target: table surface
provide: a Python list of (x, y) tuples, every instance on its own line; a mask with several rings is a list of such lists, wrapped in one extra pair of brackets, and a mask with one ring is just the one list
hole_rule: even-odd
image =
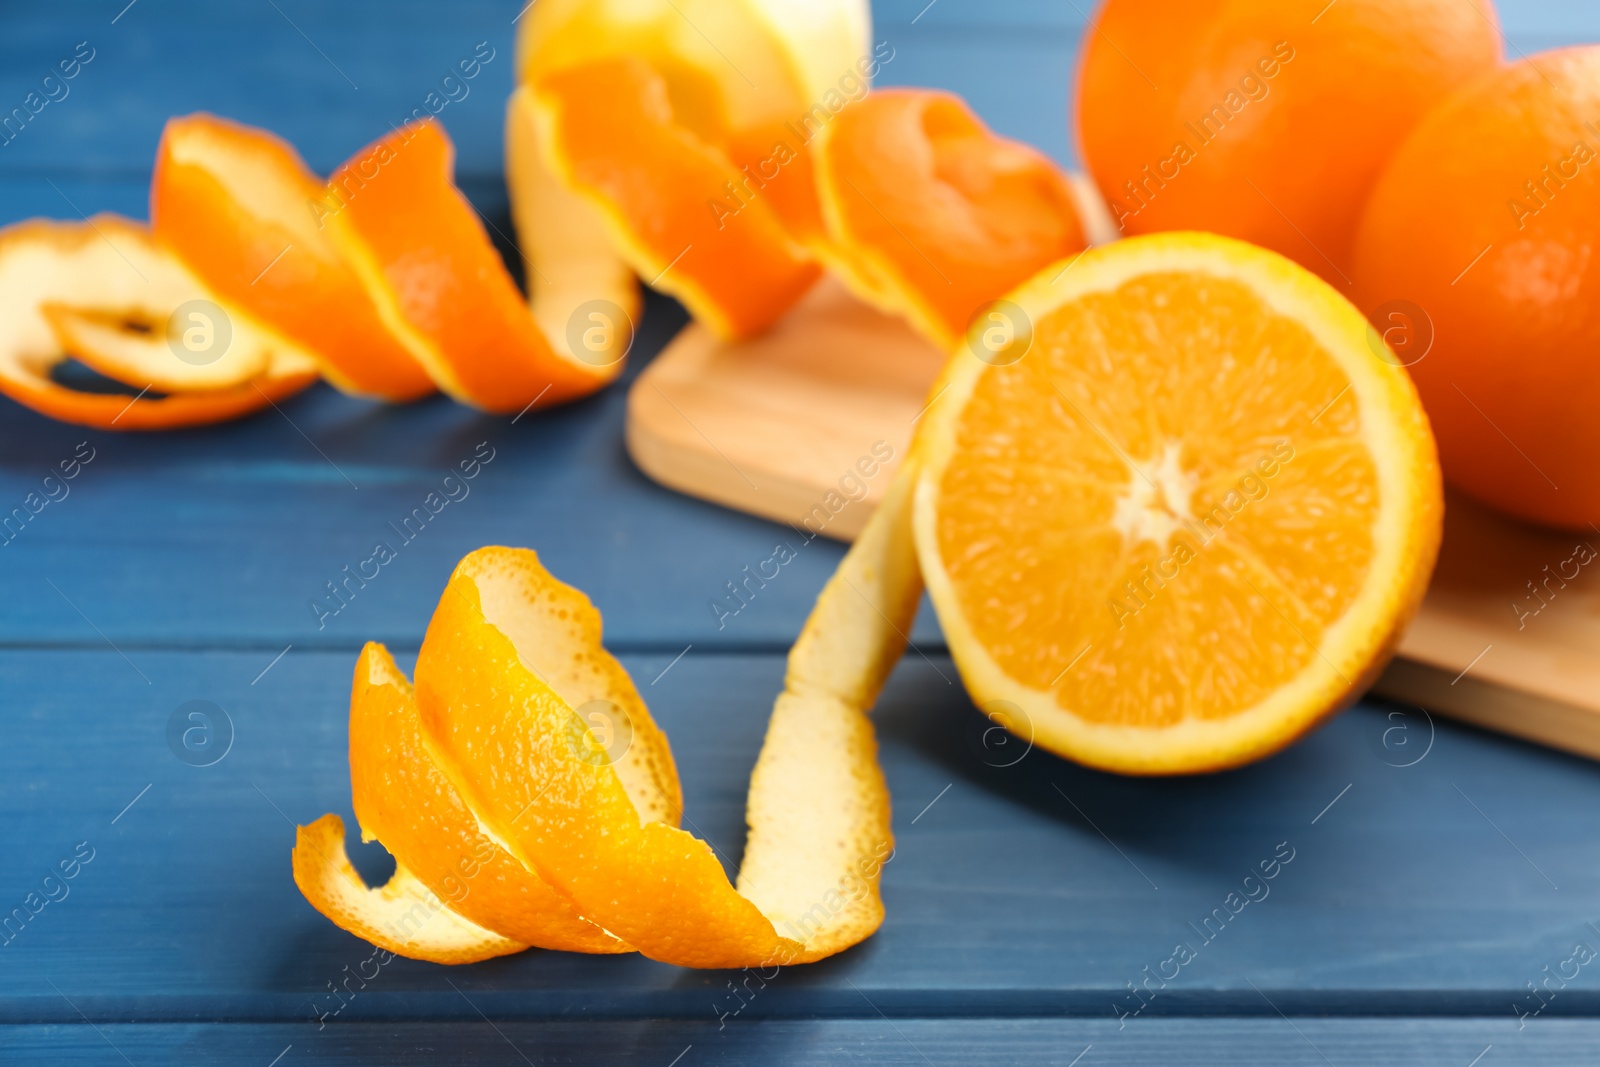
[[(1599, 1039), (1600, 867), (1595, 851), (1600, 775), (1593, 764), (1369, 700), (1272, 760), (1199, 780), (1140, 781), (1094, 773), (1038, 752), (992, 752), (927, 612), (876, 713), (899, 847), (883, 878), (887, 922), (864, 946), (735, 993), (731, 973), (686, 971), (639, 958), (533, 952), (456, 970), (395, 959), (330, 1018), (329, 989), (371, 953), (306, 905), (289, 878), (293, 824), (349, 808), (345, 700), (356, 651), (365, 639), (386, 640), (408, 666), (444, 579), (459, 556), (486, 542), (535, 546), (556, 574), (588, 592), (679, 755), (689, 818), (728, 858), (741, 854), (744, 789), (790, 642), (842, 548), (809, 544), (745, 609), (719, 626), (710, 599), (792, 531), (676, 495), (645, 480), (623, 452), (625, 381), (600, 396), (512, 424), (438, 400), (384, 409), (319, 387), (273, 411), (217, 428), (141, 437), (79, 430), (0, 402), (0, 509), (19, 504), (59, 460), (94, 450), (67, 497), (50, 504), (0, 551), (0, 914), (23, 905), (61, 861), (93, 855), (0, 952), (0, 1062), (111, 1063), (709, 1063), (1425, 1063), (1457, 1066), (1576, 1061)], [(459, 144), (463, 188), (509, 233), (500, 161), (516, 2), (97, 0), (72, 6), (8, 4), (0, 44), (0, 110), (7, 110), (83, 40), (95, 58), (0, 154), (0, 221), (114, 210), (143, 217), (148, 167), (165, 117), (204, 108), (280, 131), (323, 171), (404, 116), (481, 40), (496, 56), (442, 119)], [(1064, 103), (1081, 29), (1081, 2), (881, 2), (875, 36), (896, 48), (882, 80), (963, 91), (994, 126), (1072, 161)], [(308, 604), (483, 443), (495, 456), (476, 480), (336, 615), (319, 621)], [(1600, 11), (1588, 0), (1501, 2), (1513, 53), (1600, 37)], [(181, 763), (167, 744), (168, 719), (189, 700), (212, 701), (231, 721), (231, 749), (211, 767)], [(671, 301), (651, 299), (629, 379), (684, 322)], [(1240, 904), (1245, 875), (1278, 856), (1266, 897)], [(374, 845), (356, 849), (358, 867), (381, 879), (387, 858)]]

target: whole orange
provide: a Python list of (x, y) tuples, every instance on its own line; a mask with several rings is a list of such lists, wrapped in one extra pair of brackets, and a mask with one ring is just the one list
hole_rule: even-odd
[(1586, 528), (1600, 521), (1600, 380), (1593, 367), (1600, 346), (1600, 45), (1535, 55), (1475, 81), (1429, 115), (1402, 146), (1376, 187), (1358, 231), (1353, 270), (1358, 305), (1397, 338), (1436, 431), (1446, 479), (1475, 497), (1524, 518), (1554, 525)]
[(1425, 113), (1460, 85), (1495, 66), (1501, 57), (1500, 33), (1490, 0), (1108, 0), (1085, 32), (1076, 97), (1083, 159), (1128, 235), (1191, 228), (1240, 238), (1285, 254), (1347, 292), (1350, 240), (1371, 187), (1396, 148)]

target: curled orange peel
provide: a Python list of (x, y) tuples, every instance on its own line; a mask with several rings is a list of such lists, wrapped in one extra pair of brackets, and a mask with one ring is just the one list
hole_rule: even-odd
[(394, 402), (413, 400), (435, 391), (434, 382), (380, 318), (369, 291), (330, 238), (326, 220), (340, 209), (340, 201), (308, 167), (290, 144), (269, 132), (202, 113), (171, 119), (163, 130), (151, 183), (151, 218), (153, 232), (230, 304), (265, 322), (317, 354), (322, 374), (342, 391)]
[(880, 90), (837, 115), (823, 131), (816, 148), (817, 182), (828, 239), (821, 252), (853, 292), (887, 311), (900, 313), (945, 351), (953, 347), (980, 309), (1049, 265), (1082, 251), (1088, 243), (1078, 201), (1066, 173), (1035, 149), (991, 133), (957, 95), (925, 89)]
[(604, 59), (546, 74), (535, 87), (535, 103), (555, 173), (571, 187), (591, 195), (601, 207), (617, 247), (640, 275), (681, 299), (695, 317), (722, 337), (744, 337), (761, 331), (783, 314), (820, 276), (820, 269), (791, 237), (768, 199), (753, 198), (743, 210), (714, 209), (744, 177), (726, 151), (677, 120), (667, 79), (638, 56)]
[[(642, 0), (625, 6), (598, 0), (546, 0), (529, 12), (519, 36), (519, 82), (508, 112), (508, 128), (537, 146), (541, 169), (599, 218), (584, 239), (609, 272), (626, 263), (651, 285), (677, 297), (694, 317), (719, 337), (738, 340), (769, 328), (813, 285), (824, 267), (835, 272), (865, 301), (906, 319), (943, 350), (957, 342), (976, 313), (1049, 264), (1080, 252), (1106, 229), (1097, 194), (1027, 145), (994, 135), (954, 94), (925, 90), (868, 91), (871, 75), (894, 53), (869, 45), (870, 17), (860, 0), (800, 5), (788, 0)], [(526, 243), (564, 212), (535, 202), (532, 181), (511, 182), (518, 226)]]
[(368, 643), (357, 663), (351, 700), (350, 759), (353, 806), (365, 840), (380, 840), (391, 853), (406, 858), (407, 868), (426, 887), (465, 919), (526, 945), (593, 952), (627, 951), (627, 946), (577, 914), (568, 902), (481, 831), (476, 818), (430, 755), (410, 683), (382, 645)]
[[(415, 703), (378, 645), (363, 652), (352, 709), (352, 781), (364, 830), (390, 847), (401, 870), (477, 933), (469, 946), (454, 925), (441, 930), (442, 945), (398, 941), (384, 928), (396, 907), (389, 887), (353, 892), (342, 840), (329, 840), (331, 815), (303, 829), (295, 853), (296, 880), (311, 903), (344, 928), (399, 953), (447, 964), (499, 953), (494, 935), (539, 944), (538, 933), (574, 916), (616, 940), (543, 944), (583, 951), (638, 951), (651, 958), (690, 967), (733, 967), (810, 962), (844, 950), (871, 935), (882, 922), (879, 877), (893, 850), (889, 801), (867, 712), (902, 651), (921, 590), (909, 529), (909, 481), (900, 479), (828, 584), (795, 647), (750, 784), (747, 811), (749, 835), (736, 887), (708, 843), (675, 825), (681, 805), (670, 750), (622, 667), (602, 648), (600, 615), (582, 594), (552, 578), (532, 551), (489, 547), (468, 555), (453, 572), (418, 655)], [(549, 897), (530, 892), (497, 918), (486, 891), (454, 885), (438, 874), (486, 852), (484, 841), (503, 851), (506, 871), (548, 886)], [(615, 751), (619, 732), (632, 737), (624, 753)]]
[[(506, 176), (532, 314), (551, 345), (570, 359), (593, 363), (625, 354), (641, 312), (640, 289), (631, 267), (613, 251), (606, 225), (594, 205), (566, 189), (544, 163), (538, 143), (538, 121), (533, 91), (523, 86), (514, 92), (508, 105), (505, 134)], [(627, 332), (620, 340), (614, 330)]]
[[(162, 429), (216, 422), (237, 417), (294, 394), (317, 378), (313, 359), (286, 339), (244, 316), (223, 311), (214, 295), (139, 224), (111, 215), (99, 215), (80, 223), (24, 222), (0, 232), (0, 393), (62, 421), (107, 429)], [(54, 381), (51, 372), (71, 357), (138, 392), (135, 396), (80, 391)], [(190, 326), (185, 308), (192, 308), (204, 336), (187, 363), (171, 347)]]
[[(171, 120), (163, 134), (150, 192), (154, 234), (130, 223), (95, 221), (110, 252), (96, 248), (72, 226), (12, 228), (6, 251), (11, 265), (44, 263), (40, 274), (13, 289), (9, 355), (0, 371), (0, 390), (56, 418), (109, 429), (159, 428), (229, 419), (289, 395), (321, 375), (346, 392), (392, 402), (414, 400), (438, 389), (485, 412), (515, 413), (585, 397), (621, 374), (639, 310), (637, 286), (626, 270), (572, 270), (532, 305), (524, 301), (471, 204), (453, 184), (453, 145), (432, 119), (409, 124), (363, 149), (324, 182), (309, 171), (292, 146), (269, 133), (202, 113)], [(533, 199), (542, 217), (563, 216), (535, 246), (552, 267), (607, 261), (589, 251), (595, 221), (565, 208), (590, 209), (544, 174), (526, 136), (516, 135), (513, 154), (522, 205)], [(136, 402), (65, 388), (49, 376), (67, 354), (104, 375), (144, 391)], [(202, 334), (220, 322), (233, 327), (232, 344), (190, 360), (173, 343), (191, 335), (184, 301), (192, 297), (209, 305)], [(125, 267), (147, 288), (131, 289)]]
[[(787, 0), (648, 0), (628, 5), (580, 0), (552, 0), (530, 10), (519, 33), (519, 92), (510, 109), (532, 127), (544, 170), (598, 215), (613, 254), (652, 285), (681, 299), (695, 317), (721, 336), (742, 337), (765, 330), (803, 294), (821, 273), (808, 245), (822, 230), (811, 171), (809, 142), (845, 91), (865, 93), (870, 18), (862, 0), (826, 0), (800, 5)], [(514, 180), (511, 189), (525, 246), (547, 217)]]
[(380, 888), (368, 888), (347, 858), (343, 820), (331, 813), (297, 830), (292, 866), (296, 884), (311, 903), (341, 927), (390, 952), (408, 957), (452, 964), (470, 963), (520, 951), (528, 947), (477, 925), (455, 911), (399, 863), (391, 879)]
[(82, 307), (50, 299), (38, 307), (62, 350), (97, 372), (122, 383), (160, 393), (209, 392), (240, 386), (267, 373), (273, 361), (271, 349), (258, 344), (231, 344), (214, 360), (196, 364), (174, 358), (173, 343), (182, 344), (185, 331), (198, 338), (217, 328), (210, 308), (185, 321), (183, 313), (164, 315), (141, 304), (124, 308)]
[(610, 338), (586, 359), (572, 357), (552, 347), (500, 260), (474, 208), (452, 183), (454, 147), (438, 122), (430, 119), (406, 124), (362, 151), (331, 175), (328, 186), (343, 198), (341, 209), (326, 219), (331, 236), (375, 300), (380, 318), (444, 392), (467, 404), (490, 412), (515, 413), (531, 406), (546, 406), (590, 394), (620, 374), (632, 327), (613, 323)]

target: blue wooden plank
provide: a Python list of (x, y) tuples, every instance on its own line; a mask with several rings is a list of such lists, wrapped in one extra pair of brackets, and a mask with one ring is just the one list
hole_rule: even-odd
[(1152, 1020), (1120, 1032), (1109, 1022), (1076, 1020), (972, 1020), (882, 1019), (763, 1021), (717, 1029), (716, 1024), (655, 1020), (599, 1026), (583, 1022), (519, 1022), (487, 1017), (459, 1023), (405, 1022), (312, 1027), (278, 1024), (61, 1025), (8, 1027), (0, 1031), (0, 1053), (28, 1063), (85, 1064), (266, 1065), (282, 1054), (281, 1067), (370, 1062), (391, 1065), (471, 1064), (475, 1067), (525, 1067), (529, 1064), (634, 1062), (666, 1067), (768, 1064), (801, 1067), (870, 1064), (886, 1067), (1013, 1065), (1195, 1064), (1204, 1067), (1327, 1067), (1328, 1063), (1392, 1067), (1465, 1067), (1481, 1055), (1483, 1067), (1528, 1067), (1591, 1062), (1600, 1024), (1586, 1020), (1551, 1020), (1520, 1032), (1502, 1019), (1277, 1019)]
[[(1477, 1014), (1514, 1022), (1516, 1005), (1538, 1020), (1600, 1013), (1591, 967), (1540, 1006), (1525, 987), (1561, 970), (1579, 941), (1600, 948), (1592, 908), (1600, 882), (1588, 820), (1563, 815), (1600, 808), (1600, 780), (1589, 763), (1375, 706), (1358, 708), (1278, 757), (1240, 771), (1197, 779), (1144, 781), (1088, 772), (1038, 751), (990, 745), (947, 659), (912, 657), (896, 671), (877, 715), (899, 841), (884, 878), (887, 921), (878, 936), (839, 957), (752, 985), (743, 1009), (728, 986), (749, 976), (681, 970), (641, 959), (533, 952), (456, 970), (396, 959), (343, 1006), (327, 989), (372, 956), (370, 946), (336, 929), (298, 897), (287, 872), (294, 823), (348, 808), (344, 705), (353, 655), (294, 650), (287, 654), (165, 651), (0, 653), (0, 814), (8, 828), (0, 912), (27, 905), (29, 892), (58, 895), (0, 946), (0, 1020), (74, 1023), (79, 1009), (97, 1021), (308, 1020), (339, 1008), (338, 1021), (475, 1017), (447, 978), (495, 1018), (674, 1018), (860, 1016), (862, 995), (891, 1017), (1070, 1016), (1135, 1023), (1170, 1015), (1273, 1015), (1275, 1011), (1324, 1015)], [(624, 657), (675, 744), (692, 826), (734, 865), (742, 850), (744, 789), (783, 670), (777, 655), (705, 655)], [(234, 740), (219, 763), (191, 767), (171, 750), (166, 732), (176, 708), (197, 699), (225, 709)], [(63, 891), (45, 875), (91, 849)], [(374, 845), (358, 849), (358, 864), (376, 877), (384, 855)], [(1195, 958), (1173, 962), (1179, 943)]]

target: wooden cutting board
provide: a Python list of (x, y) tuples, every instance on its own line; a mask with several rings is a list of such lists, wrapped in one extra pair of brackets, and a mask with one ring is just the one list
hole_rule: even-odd
[[(738, 344), (721, 344), (693, 323), (641, 374), (630, 392), (626, 441), (636, 464), (661, 484), (707, 500), (847, 541), (861, 529), (906, 449), (943, 356), (904, 324), (855, 300), (837, 283), (827, 279), (766, 336)], [(1423, 607), (1374, 691), (1382, 695), (1495, 730), (1600, 759), (1600, 571), (1600, 530), (1588, 535), (1545, 531), (1516, 523), (1452, 494), (1439, 565)]]

